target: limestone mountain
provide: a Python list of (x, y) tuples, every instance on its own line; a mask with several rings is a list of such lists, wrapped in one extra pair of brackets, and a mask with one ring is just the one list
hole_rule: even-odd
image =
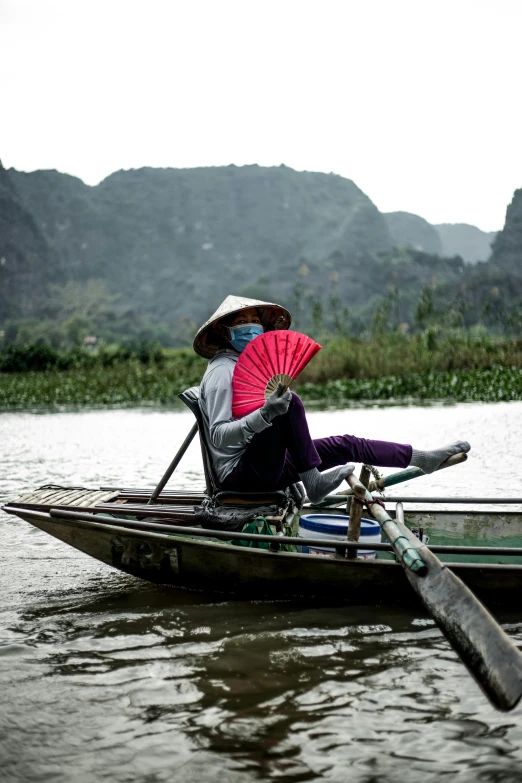
[(256, 166), (186, 169), (143, 169), (117, 172), (93, 188), (76, 178), (53, 171), (19, 172), (0, 168), (0, 328), (9, 319), (37, 318), (67, 324), (68, 335), (88, 329), (114, 340), (149, 334), (167, 344), (186, 344), (195, 324), (203, 320), (229, 292), (281, 302), (294, 311), (297, 326), (304, 329), (313, 324), (344, 331), (368, 330), (377, 311), (393, 327), (403, 323), (413, 324), (420, 290), (430, 286), (443, 304), (468, 297), (466, 317), (478, 321), (486, 310), (504, 324), (508, 307), (516, 306), (519, 287), (522, 210), (519, 190), (507, 212), (506, 225), (495, 241), (492, 261), (470, 268), (461, 246), (455, 246), (454, 257), (443, 258), (444, 243), (436, 227), (409, 213), (382, 214), (354, 182), (335, 175), (294, 171), (284, 166), (269, 168)]
[(515, 191), (512, 202), (507, 208), (505, 224), (502, 230), (496, 234), (488, 261), (467, 265), (461, 283), (457, 296), (452, 288), (444, 285), (438, 291), (439, 299), (450, 298), (460, 300), (459, 306), (462, 311), (462, 320), (465, 325), (480, 323), (490, 328), (501, 331), (508, 330), (518, 334), (522, 331), (522, 189)]
[(437, 224), (433, 227), (438, 231), (442, 244), (442, 255), (449, 256), (459, 255), (468, 263), (475, 263), (479, 261), (487, 261), (491, 254), (491, 246), (498, 232), (484, 232), (475, 226), (467, 224)]
[(42, 293), (49, 283), (60, 278), (60, 264), (59, 259), (47, 242), (43, 229), (31, 211), (23, 203), (10, 176), (0, 163), (0, 324), (8, 318), (16, 318), (38, 313), (42, 304)]
[(443, 247), (438, 231), (422, 217), (411, 213), (399, 211), (400, 212), (383, 213), (394, 243), (398, 247), (411, 247), (419, 251), (440, 256), (445, 255), (451, 256), (458, 255), (458, 253), (443, 253)]
[(345, 292), (350, 289), (350, 275), (365, 257), (390, 250), (393, 244), (384, 218), (368, 197), (351, 181), (334, 175), (293, 171), (287, 167), (267, 168), (256, 166), (188, 169), (147, 169), (115, 172), (96, 187), (89, 187), (76, 178), (53, 171), (40, 171), (29, 174), (9, 171), (25, 208), (34, 216), (34, 222), (73, 280), (103, 278), (114, 292), (120, 292), (132, 308), (168, 322), (200, 318), (214, 308), (217, 301), (232, 291), (246, 291), (287, 302), (298, 280), (308, 289), (335, 280)]
[(383, 213), (394, 242), (399, 247), (410, 247), (420, 251), (445, 257), (452, 257), (459, 256), (467, 263), (471, 264), (487, 260), (491, 254), (491, 246), (497, 232), (484, 232), (475, 226), (466, 224), (430, 224), (423, 217), (407, 212)]
[(498, 233), (493, 243), (492, 249), (491, 262), (504, 271), (509, 272), (522, 277), (522, 188), (515, 191), (511, 204), (507, 207), (505, 224), (503, 230)]

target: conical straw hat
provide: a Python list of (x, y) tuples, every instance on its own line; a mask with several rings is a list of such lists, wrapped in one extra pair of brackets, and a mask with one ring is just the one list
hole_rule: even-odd
[(221, 304), (211, 317), (199, 329), (195, 337), (193, 345), (195, 352), (206, 358), (212, 358), (222, 346), (215, 339), (213, 328), (216, 322), (226, 316), (234, 314), (243, 309), (254, 307), (258, 309), (262, 325), (266, 330), (277, 329), (289, 329), (291, 322), (291, 315), (285, 308), (277, 304), (248, 298), (229, 295)]

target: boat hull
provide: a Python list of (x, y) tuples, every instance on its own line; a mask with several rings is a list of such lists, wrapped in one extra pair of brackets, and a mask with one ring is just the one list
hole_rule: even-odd
[[(19, 510), (17, 515), (36, 527), (88, 555), (124, 572), (148, 581), (188, 589), (232, 594), (240, 598), (324, 598), (347, 601), (355, 604), (416, 602), (401, 565), (385, 560), (353, 560), (281, 551), (277, 552), (188, 537), (183, 535), (144, 532), (96, 522), (60, 520), (42, 512)], [(450, 568), (488, 605), (520, 605), (522, 594), (522, 566), (469, 563), (454, 563)]]

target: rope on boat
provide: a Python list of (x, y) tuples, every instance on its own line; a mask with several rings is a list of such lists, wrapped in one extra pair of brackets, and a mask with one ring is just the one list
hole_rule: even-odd
[[(366, 464), (362, 467), (368, 469), (375, 479), (376, 485), (382, 477), (382, 475), (379, 470), (373, 466), (368, 464)], [(379, 489), (374, 490), (378, 491), (381, 495), (383, 491)]]

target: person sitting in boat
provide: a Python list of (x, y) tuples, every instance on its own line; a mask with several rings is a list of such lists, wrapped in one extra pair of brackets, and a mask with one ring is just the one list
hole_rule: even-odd
[(426, 473), (433, 472), (452, 455), (470, 450), (470, 444), (463, 440), (432, 450), (419, 450), (407, 444), (367, 439), (348, 434), (316, 439), (311, 438), (303, 404), (299, 396), (288, 388), (282, 395), (277, 388), (261, 408), (239, 419), (234, 419), (232, 412), (232, 376), (240, 354), (251, 341), (265, 331), (290, 328), (291, 314), (281, 305), (229, 295), (212, 316), (197, 332), (193, 346), (196, 353), (210, 360), (200, 386), (200, 405), (207, 442), (214, 471), (222, 489), (237, 491), (269, 491), (283, 489), (302, 481), (309, 499), (316, 503), (335, 490), (354, 470), (354, 462), (377, 466), (403, 468), (416, 465)]

